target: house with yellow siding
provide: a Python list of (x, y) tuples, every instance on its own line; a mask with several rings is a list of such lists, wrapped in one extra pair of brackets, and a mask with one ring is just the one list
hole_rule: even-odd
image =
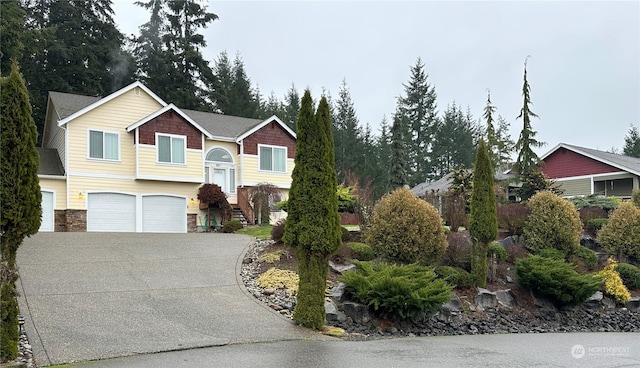
[(39, 176), (42, 193), (43, 222), (40, 231), (158, 232), (194, 232), (207, 227), (212, 221), (207, 217), (210, 213), (199, 205), (197, 195), (199, 187), (206, 183), (216, 183), (225, 192), (237, 218), (252, 224), (256, 219), (248, 199), (250, 189), (261, 183), (268, 183), (279, 187), (286, 198), (290, 187), (296, 146), (295, 135), (276, 115), (264, 120), (244, 118), (183, 109), (164, 101), (140, 82), (136, 82), (103, 98), (55, 92), (50, 92), (42, 140)]

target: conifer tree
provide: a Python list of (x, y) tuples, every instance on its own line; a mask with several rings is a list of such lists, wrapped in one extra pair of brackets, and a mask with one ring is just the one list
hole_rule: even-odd
[(313, 110), (313, 104), (310, 92), (306, 90), (301, 102), (301, 107), (298, 119), (297, 143), (294, 169), (288, 203), (288, 215), (285, 225), (284, 242), (295, 249), (298, 262), (299, 286), (293, 318), (296, 323), (319, 330), (324, 324), (325, 317), (324, 300), (328, 270), (328, 261), (331, 254), (339, 249), (341, 242), (341, 233), (336, 192), (337, 182), (334, 165), (334, 153), (329, 104), (326, 97), (322, 97), (315, 116)]
[(629, 130), (627, 136), (625, 136), (625, 144), (623, 150), (623, 154), (627, 156), (640, 158), (640, 133), (637, 127), (632, 125)]
[(530, 87), (527, 78), (527, 62), (525, 59), (524, 70), (524, 79), (522, 91), (523, 97), (523, 106), (518, 117), (523, 119), (523, 128), (514, 148), (518, 151), (518, 155), (515, 168), (519, 175), (526, 175), (535, 170), (539, 170), (539, 164), (540, 160), (533, 148), (541, 147), (545, 144), (535, 139), (537, 132), (532, 129), (531, 122), (531, 118), (538, 117), (529, 107), (531, 103), (530, 92)]
[(494, 189), (494, 174), (484, 140), (481, 140), (478, 146), (476, 162), (474, 167), (473, 186), (470, 202), (469, 231), (473, 241), (472, 250), (472, 272), (476, 285), (482, 287), (486, 287), (487, 267), (487, 251), (490, 243), (496, 239), (498, 232), (496, 199)]
[(345, 180), (345, 172), (351, 171), (355, 171), (357, 166), (364, 157), (360, 156), (362, 145), (362, 138), (356, 111), (345, 79), (343, 80), (339, 92), (338, 100), (335, 109), (335, 114), (333, 120), (333, 130), (335, 153), (335, 165), (339, 181)]
[(37, 132), (32, 116), (32, 111), (27, 90), (23, 79), (19, 72), (18, 65), (14, 59), (9, 76), (0, 78), (0, 147), (0, 167), (1, 177), (0, 196), (1, 210), (0, 215), (1, 231), (0, 286), (1, 290), (0, 311), (0, 360), (10, 360), (16, 357), (18, 336), (17, 313), (17, 305), (14, 298), (17, 276), (15, 263), (17, 250), (25, 237), (37, 233), (41, 223), (41, 193), (37, 174), (39, 163), (39, 157), (36, 150)]
[(284, 103), (284, 117), (283, 122), (289, 126), (294, 132), (297, 131), (297, 123), (298, 113), (300, 110), (300, 100), (299, 95), (293, 83), (290, 88), (287, 92), (285, 96)]
[(390, 149), (391, 153), (391, 157), (389, 179), (389, 189), (393, 190), (409, 184), (408, 173), (408, 167), (406, 138), (405, 137), (407, 133), (405, 117), (396, 111), (391, 129), (391, 145)]
[(504, 170), (510, 159), (514, 143), (508, 135), (509, 124), (502, 116), (498, 115), (497, 120), (493, 118), (497, 108), (492, 103), (489, 89), (487, 91), (487, 102), (483, 113), (483, 117), (487, 124), (485, 133), (488, 153), (494, 170)]

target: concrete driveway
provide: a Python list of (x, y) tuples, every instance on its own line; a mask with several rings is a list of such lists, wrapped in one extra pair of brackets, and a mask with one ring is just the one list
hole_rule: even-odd
[(298, 327), (257, 301), (244, 290), (238, 271), (244, 252), (252, 238), (231, 234), (153, 234), (109, 233), (40, 233), (25, 240), (18, 253), (20, 309), (26, 318), (26, 329), (37, 362), (40, 366), (132, 355), (239, 343), (304, 339), (326, 339), (317, 333)]

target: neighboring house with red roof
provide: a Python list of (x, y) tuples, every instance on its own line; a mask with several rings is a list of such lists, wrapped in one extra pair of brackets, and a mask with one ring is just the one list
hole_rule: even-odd
[(640, 189), (640, 158), (636, 158), (568, 144), (560, 143), (540, 158), (543, 162), (542, 169), (549, 179), (553, 179), (564, 190), (563, 197), (596, 195), (613, 196), (623, 199), (631, 198), (632, 189)]
[(264, 120), (244, 118), (182, 109), (161, 99), (140, 82), (135, 82), (103, 98), (50, 92), (40, 152), (39, 180), (43, 196), (43, 214), (42, 231), (195, 232), (203, 223), (208, 211), (200, 209), (197, 199), (198, 188), (205, 183), (217, 183), (228, 196), (228, 200), (238, 215), (242, 214), (250, 224), (254, 222), (254, 214), (248, 199), (248, 190), (260, 183), (269, 183), (280, 187), (285, 198), (290, 187), (296, 147), (296, 134), (275, 116)]

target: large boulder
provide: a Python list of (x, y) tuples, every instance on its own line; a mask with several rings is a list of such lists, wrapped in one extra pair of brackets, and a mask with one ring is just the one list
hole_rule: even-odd
[(358, 324), (364, 324), (368, 323), (371, 319), (368, 306), (354, 302), (346, 301), (342, 305), (342, 310), (344, 314), (348, 317), (352, 319), (352, 321)]
[(504, 290), (499, 290), (495, 292), (498, 303), (500, 305), (511, 308), (512, 307), (516, 304), (515, 301), (513, 294), (510, 289), (506, 289)]
[(324, 303), (326, 318), (326, 322), (337, 321), (342, 322), (346, 320), (346, 314), (339, 310), (335, 303), (330, 299), (326, 298)]
[(640, 297), (632, 297), (626, 304), (625, 302), (625, 307), (631, 311), (636, 311), (640, 312)]
[(495, 308), (498, 304), (497, 294), (495, 293), (483, 288), (477, 288), (477, 292), (474, 298), (474, 302), (479, 310), (483, 310), (491, 308)]

